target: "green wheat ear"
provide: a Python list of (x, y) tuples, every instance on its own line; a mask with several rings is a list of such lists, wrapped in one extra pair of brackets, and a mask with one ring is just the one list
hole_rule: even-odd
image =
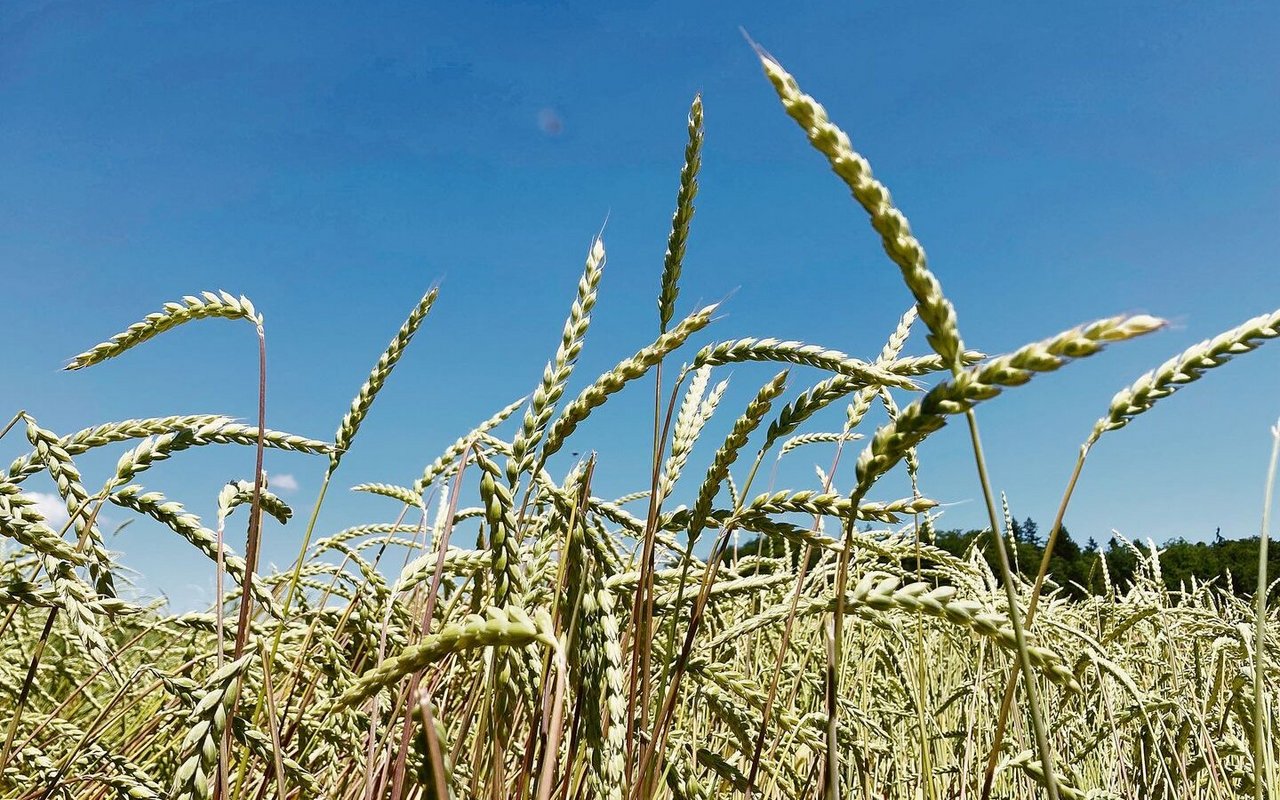
[(74, 357), (64, 369), (73, 370), (85, 368), (120, 355), (136, 346), (180, 325), (199, 319), (211, 318), (246, 319), (261, 328), (263, 320), (246, 296), (235, 297), (224, 291), (214, 292), (205, 291), (199, 296), (190, 295), (183, 298), (181, 302), (167, 302), (161, 311), (147, 315), (143, 320), (132, 325), (126, 330)]
[(1164, 321), (1144, 314), (1132, 317), (1115, 317), (1072, 329), (1040, 342), (1029, 344), (1012, 353), (994, 358), (981, 365), (960, 371), (952, 380), (941, 383), (902, 410), (892, 422), (877, 430), (871, 442), (860, 456), (857, 465), (858, 486), (856, 492), (858, 499), (886, 472), (929, 435), (945, 426), (947, 416), (964, 413), (975, 405), (998, 395), (1006, 388), (1025, 384), (1037, 374), (1056, 370), (1072, 360), (1098, 353), (1106, 343), (1121, 341), (1152, 332), (1164, 326)]
[(954, 307), (944, 296), (940, 283), (928, 267), (924, 248), (912, 232), (908, 220), (893, 203), (889, 190), (874, 177), (869, 162), (853, 148), (848, 135), (830, 120), (824, 107), (812, 97), (802, 92), (796, 80), (771, 56), (757, 46), (756, 50), (766, 75), (774, 87), (786, 111), (803, 129), (812, 146), (827, 157), (833, 171), (848, 187), (856, 200), (869, 215), (872, 226), (880, 235), (887, 255), (900, 269), (908, 287), (917, 301), (920, 317), (929, 329), (928, 342), (949, 366), (959, 367), (964, 347), (958, 329)]
[(688, 143), (685, 150), (684, 164), (681, 170), (676, 209), (674, 213), (666, 251), (658, 305), (660, 318), (660, 331), (665, 333), (674, 314), (675, 303), (679, 292), (679, 281), (692, 218), (695, 212), (694, 201), (699, 189), (697, 179), (701, 164), (701, 152), (703, 141), (703, 110), (701, 94), (697, 94), (692, 102), (688, 120)]
[(1234, 356), (1252, 351), (1271, 339), (1280, 337), (1280, 308), (1273, 312), (1255, 317), (1237, 327), (1198, 343), (1145, 374), (1133, 384), (1115, 395), (1106, 415), (1097, 421), (1084, 446), (1089, 449), (1106, 432), (1122, 428), (1139, 415), (1151, 409), (1157, 401), (1171, 395), (1183, 386), (1201, 378), (1206, 371), (1227, 364)]
[(433, 287), (423, 295), (377, 362), (351, 404), (335, 435), (334, 451), (330, 455), (330, 474), (336, 469), (344, 453), (349, 447), (369, 411), (374, 399), (383, 386), (431, 308), (438, 294), (438, 289)]

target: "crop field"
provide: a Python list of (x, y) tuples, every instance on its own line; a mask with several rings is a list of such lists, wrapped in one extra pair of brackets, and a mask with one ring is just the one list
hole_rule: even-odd
[[(1025, 383), (1165, 326), (1146, 314), (1096, 319), (1001, 355), (978, 352), (962, 340), (964, 309), (953, 307), (905, 218), (849, 138), (777, 61), (760, 50), (760, 62), (786, 113), (853, 196), (850, 218), (867, 217), (915, 301), (882, 341), (850, 344), (873, 357), (771, 338), (714, 339), (715, 305), (685, 310), (678, 288), (698, 190), (704, 109), (694, 98), (650, 343), (596, 378), (575, 373), (607, 262), (605, 241), (593, 239), (557, 345), (531, 394), (495, 412), (400, 484), (362, 483), (340, 468), (415, 335), (448, 297), (431, 288), (416, 304), (329, 437), (310, 437), (216, 414), (131, 419), (62, 432), (42, 427), (39, 408), (17, 414), (0, 433), (29, 451), (0, 472), (0, 797), (25, 800), (112, 798), (199, 800), (466, 798), (561, 800), (868, 798), (905, 799), (1280, 798), (1275, 728), (1280, 716), (1280, 620), (1267, 592), (1267, 496), (1257, 498), (1261, 528), (1258, 583), (1242, 596), (1216, 580), (1167, 588), (1155, 546), (1133, 545), (1134, 578), (1114, 581), (1100, 558), (1101, 591), (1071, 596), (1047, 568), (1074, 487), (1094, 447), (1124, 447), (1124, 428), (1165, 401), (1218, 368), (1280, 335), (1280, 309), (1190, 347), (1119, 390), (1084, 439), (1040, 564), (1013, 570), (1005, 550), (1013, 522), (988, 478), (979, 425), (983, 406)], [(206, 556), (221, 602), (193, 614), (125, 600), (100, 517), (107, 508), (113, 519), (148, 517)], [(946, 552), (933, 542), (938, 503), (924, 493), (887, 497), (880, 480), (892, 472), (915, 486), (922, 443), (948, 423), (968, 431), (996, 559)], [(263, 314), (247, 297), (214, 290), (182, 297), (73, 359), (68, 369), (87, 369), (113, 358), (147, 359), (147, 341), (188, 323), (252, 326), (260, 344), (260, 410), (268, 391)], [(600, 496), (592, 442), (574, 431), (620, 391), (653, 395), (645, 480), (626, 496)], [(219, 493), (214, 518), (199, 519), (178, 500), (147, 488), (148, 473), (191, 448), (241, 448), (246, 473)], [(267, 450), (305, 452), (327, 467), (313, 506), (291, 507), (273, 491), (262, 465)], [(316, 525), (329, 488), (352, 487), (386, 502), (385, 520), (334, 531)], [(722, 401), (730, 368), (749, 362), (776, 370), (743, 408)], [(283, 524), (302, 546), (291, 566), (259, 569), (261, 539)], [(818, 464), (816, 484), (775, 490), (767, 475), (780, 454)], [(112, 474), (90, 478), (76, 460), (100, 448), (120, 455)], [(70, 519), (61, 526), (41, 514), (34, 493), (54, 487)], [(823, 409), (846, 409), (837, 431), (812, 424)], [(873, 409), (887, 422), (863, 425)]]

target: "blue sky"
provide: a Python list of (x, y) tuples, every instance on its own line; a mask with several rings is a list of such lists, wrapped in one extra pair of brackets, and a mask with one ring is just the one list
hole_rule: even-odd
[[(1280, 7), (1267, 3), (918, 4), (909, 14), (896, 4), (602, 4), (66, 3), (11, 2), (0, 8), (0, 301), (8, 333), (2, 415), (24, 408), (58, 433), (119, 418), (208, 411), (253, 417), (256, 351), (249, 327), (214, 321), (181, 329), (117, 360), (76, 374), (59, 371), (65, 360), (181, 294), (218, 287), (250, 296), (266, 316), (270, 356), (269, 425), (326, 439), (402, 318), (428, 284), (441, 280), (441, 298), (341, 468), (319, 529), (395, 518), (389, 502), (342, 491), (360, 481), (410, 482), (443, 447), (498, 407), (533, 388), (557, 341), (591, 237), (604, 225), (609, 258), (597, 312), (571, 393), (655, 336), (657, 290), (692, 94), (704, 93), (707, 137), (699, 198), (678, 312), (730, 295), (720, 319), (700, 342), (752, 335), (800, 339), (871, 358), (910, 298), (859, 209), (782, 110), (738, 30), (742, 25), (827, 106), (891, 189), (925, 245), (970, 345), (995, 353), (1111, 313), (1150, 312), (1173, 320), (1171, 329), (1046, 376), (983, 407), (979, 414), (994, 480), (1020, 515), (1049, 520), (1079, 444), (1116, 391), (1181, 348), (1280, 305), (1280, 54)], [(1272, 345), (1214, 373), (1095, 448), (1067, 521), (1075, 536), (1203, 537), (1257, 533), (1270, 426), (1280, 414), (1280, 346)], [(600, 450), (597, 487), (618, 494), (645, 486), (650, 386), (645, 382), (602, 408), (567, 450)], [(139, 522), (114, 542), (149, 591), (166, 591), (180, 608), (208, 599), (209, 565), (171, 534)], [(923, 491), (949, 504), (946, 525), (979, 526), (984, 519), (965, 434), (953, 426), (923, 447)], [(146, 482), (208, 517), (219, 485), (252, 473), (251, 450), (187, 453), (145, 474)], [(772, 370), (751, 365), (725, 370), (733, 386), (691, 472), (695, 482), (726, 427)], [(298, 483), (286, 496), (305, 517), (325, 463), (272, 452), (267, 468)], [(809, 489), (831, 453), (818, 447), (785, 459), (778, 485)], [(303, 532), (300, 522), (270, 531), (266, 559), (288, 562)], [(106, 480), (115, 452), (83, 461), (90, 485)], [(796, 369), (792, 394), (820, 376)], [(20, 434), (9, 434), (0, 455), (19, 453)], [(880, 495), (897, 496), (903, 484), (890, 478)], [(839, 412), (810, 429), (837, 426)]]

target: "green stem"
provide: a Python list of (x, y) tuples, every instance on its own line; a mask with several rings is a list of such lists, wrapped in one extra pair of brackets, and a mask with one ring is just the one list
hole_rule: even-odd
[[(1064, 517), (1091, 447), (1087, 444), (1082, 446), (1058, 509), (1047, 540), (1028, 605), (1025, 626), (1029, 630), (1033, 624), (1038, 607), (1038, 602), (1049, 568), (1052, 555), (1063, 524)], [(1017, 671), (1011, 671), (1007, 681), (998, 716), (994, 740), (986, 765), (981, 793), (982, 800), (988, 800), (992, 787), (994, 775), (1017, 685)]]
[(997, 513), (988, 475), (975, 413), (970, 408), (966, 413), (975, 460), (993, 533), (996, 541), (998, 558), (1008, 606), (1008, 617), (1014, 633), (1018, 658), (1025, 684), (1025, 692), (1044, 774), (1045, 791), (1050, 800), (1058, 800), (1059, 796), (1052, 752), (1049, 745), (1047, 730), (1040, 707), (1034, 672), (1031, 664), (1025, 633), (1018, 609), (1016, 591), (1013, 583), (1009, 560)]
[(1270, 716), (1264, 701), (1264, 664), (1267, 581), (1267, 560), (1270, 516), (1277, 470), (1277, 461), (1280, 456), (1280, 421), (1272, 430), (1273, 444), (1268, 471), (1259, 544), (1258, 586), (1255, 598), (1256, 608), (1254, 654), (1254, 693), (1255, 713), (1254, 736), (1254, 780), (1256, 800), (1264, 800), (1263, 766), (1265, 765), (1266, 783), (1275, 797), (1275, 777), (1268, 738), (1265, 734), (1269, 726)]

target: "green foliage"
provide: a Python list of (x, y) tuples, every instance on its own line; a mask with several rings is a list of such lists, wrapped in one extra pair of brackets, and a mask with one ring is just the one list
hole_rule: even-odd
[[(1216, 582), (1239, 597), (1252, 596), (1257, 581), (1259, 540), (1257, 536), (1235, 539), (1224, 539), (1219, 532), (1211, 542), (1191, 542), (1178, 536), (1159, 545), (1161, 577), (1167, 590), (1179, 591), (1196, 583)], [(1050, 561), (1049, 577), (1069, 596), (1079, 599), (1087, 594), (1105, 594), (1105, 582), (1099, 559), (1105, 558), (1112, 583), (1123, 586), (1133, 582), (1141, 561), (1132, 544), (1110, 537), (1105, 550), (1101, 550), (1092, 536), (1082, 548), (1064, 525)], [(994, 570), (996, 562), (993, 540), (986, 531), (950, 529), (937, 532), (934, 545), (962, 558), (975, 546)], [(1029, 517), (1015, 525), (1018, 571), (1025, 576), (1033, 577), (1043, 555), (1043, 539), (1037, 535), (1038, 525)], [(1280, 574), (1280, 555), (1273, 549), (1268, 552), (1268, 574)]]

